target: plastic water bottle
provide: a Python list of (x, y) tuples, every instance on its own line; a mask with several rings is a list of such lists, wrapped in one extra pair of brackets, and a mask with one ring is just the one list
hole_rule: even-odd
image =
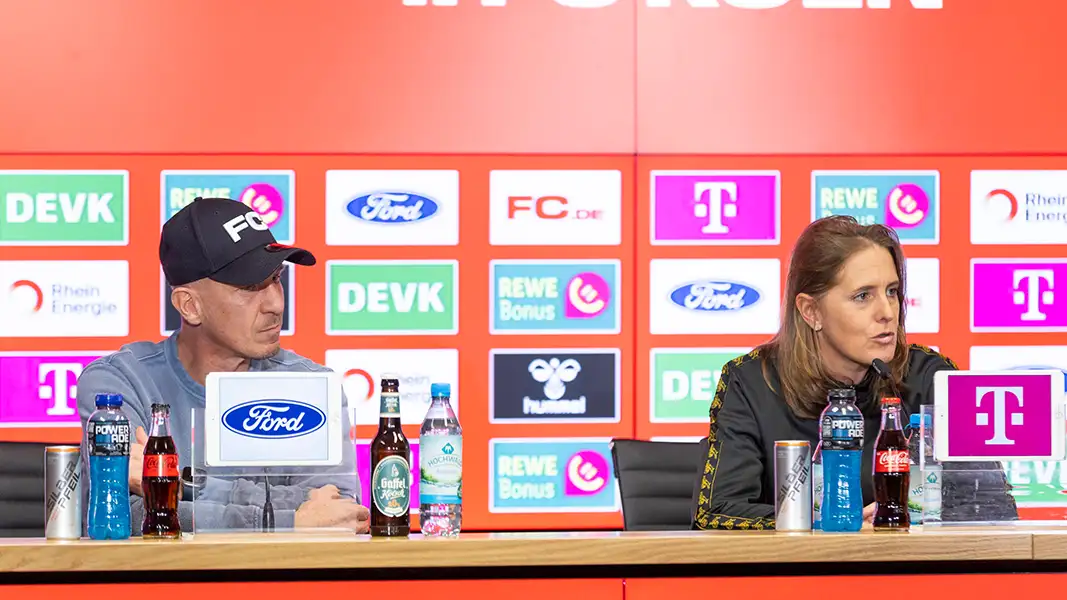
[(86, 428), (86, 445), (90, 466), (88, 520), (87, 533), (90, 538), (96, 540), (110, 539), (117, 540), (130, 538), (131, 532), (131, 520), (129, 502), (129, 461), (131, 432), (129, 420), (122, 411), (123, 397), (119, 394), (97, 394), (95, 401), (97, 409), (89, 418)]
[(831, 390), (828, 395), (828, 404), (820, 416), (821, 452), (823, 471), (823, 501), (821, 507), (821, 520), (822, 530), (828, 532), (852, 532), (861, 530), (863, 519), (863, 499), (861, 477), (861, 464), (864, 435), (864, 418), (855, 403), (855, 391), (849, 388)]
[(822, 529), (821, 517), (823, 497), (823, 469), (821, 447), (821, 442), (816, 445), (813, 455), (812, 464), (812, 500), (813, 504), (812, 509), (812, 529), (817, 531)]
[(923, 480), (923, 492), (922, 496), (923, 524), (941, 523), (942, 503), (942, 467), (935, 457), (932, 414), (922, 414), (923, 433), (921, 433), (921, 445), (923, 461), (920, 465), (920, 470)]
[(419, 448), (420, 452), (420, 502), (419, 515), (421, 532), (426, 536), (456, 536), (460, 533), (462, 517), (462, 429), (450, 403), (450, 385), (446, 383), (431, 383), (431, 403), (420, 430)]
[(921, 426), (922, 414), (914, 413), (910, 415), (909, 426), (908, 446), (910, 467), (909, 468), (909, 481), (908, 508), (910, 524), (917, 525), (922, 523), (924, 498), (924, 481), (921, 468)]

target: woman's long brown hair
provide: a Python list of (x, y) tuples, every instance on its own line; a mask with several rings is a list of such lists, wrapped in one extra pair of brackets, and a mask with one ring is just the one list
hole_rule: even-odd
[[(761, 352), (777, 370), (783, 399), (796, 416), (816, 419), (827, 404), (826, 395), (830, 389), (842, 386), (827, 371), (818, 351), (815, 332), (803, 319), (795, 304), (797, 296), (803, 293), (819, 299), (836, 284), (845, 262), (856, 253), (872, 245), (886, 248), (892, 256), (900, 284), (898, 296), (900, 306), (895, 353), (889, 365), (892, 383), (877, 378), (874, 388), (875, 397), (881, 397), (891, 390), (902, 390), (908, 362), (908, 353), (904, 327), (906, 307), (905, 296), (905, 259), (897, 236), (890, 228), (879, 224), (862, 226), (851, 216), (832, 216), (814, 221), (802, 233), (793, 248), (782, 306), (780, 329), (773, 339), (760, 347)], [(769, 386), (774, 387), (765, 361), (763, 375)]]

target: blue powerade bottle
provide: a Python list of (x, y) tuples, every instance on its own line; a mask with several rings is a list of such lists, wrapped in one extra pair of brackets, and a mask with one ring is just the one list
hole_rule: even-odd
[(863, 499), (861, 476), (861, 464), (864, 436), (864, 417), (855, 402), (855, 391), (851, 389), (834, 389), (828, 393), (828, 403), (820, 418), (822, 468), (823, 474), (823, 499), (821, 507), (821, 529), (826, 532), (855, 532), (862, 528)]
[(123, 397), (119, 394), (97, 394), (95, 401), (97, 409), (89, 418), (86, 428), (86, 446), (90, 468), (87, 536), (95, 540), (111, 539), (115, 540), (128, 539), (131, 535), (131, 521), (129, 501), (130, 422), (122, 411)]

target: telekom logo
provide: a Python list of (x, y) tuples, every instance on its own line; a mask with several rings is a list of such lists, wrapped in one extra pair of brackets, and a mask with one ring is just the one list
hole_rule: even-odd
[[(1013, 295), (1014, 304), (1025, 307), (1025, 311), (1020, 318), (1024, 321), (1043, 321), (1047, 320), (1047, 315), (1041, 311), (1041, 307), (1054, 304), (1054, 271), (1050, 269), (1020, 269), (1013, 272), (1013, 288), (1016, 290)], [(1041, 282), (1046, 284), (1048, 289), (1041, 291)], [(1025, 286), (1020, 288), (1020, 284)]]
[[(711, 234), (726, 234), (730, 232), (729, 227), (724, 224), (724, 218), (731, 219), (737, 217), (737, 198), (738, 190), (736, 182), (715, 182), (697, 184), (694, 188), (695, 193), (694, 204), (694, 217), (707, 220), (707, 224), (701, 228), (702, 233)], [(701, 200), (706, 197), (706, 203)]]
[[(992, 398), (992, 412), (976, 412), (976, 425), (980, 427), (988, 427), (992, 415), (993, 434), (991, 438), (985, 440), (985, 445), (1014, 445), (1015, 441), (1006, 436), (1006, 425), (1010, 420), (1011, 426), (1024, 426), (1024, 414), (1020, 411), (1009, 410), (1008, 403), (1008, 398), (1014, 400), (1020, 410), (1024, 404), (1024, 393), (1023, 388), (1018, 386), (1008, 387), (993, 387), (983, 386), (976, 389), (976, 406), (982, 409), (984, 400)], [(989, 402), (985, 402), (988, 407)]]
[[(77, 397), (76, 382), (83, 369), (82, 363), (43, 363), (38, 366), (38, 396), (41, 400), (50, 401), (52, 405), (46, 409), (47, 416), (72, 416), (76, 414), (72, 401)], [(51, 376), (52, 382), (48, 383), (49, 376)]]
[[(648, 8), (669, 8), (675, 5), (683, 5), (693, 8), (713, 8), (730, 7), (742, 9), (771, 9), (784, 7), (792, 1), (800, 4), (803, 8), (818, 9), (890, 9), (894, 0), (680, 0), (676, 2), (669, 0), (644, 0), (643, 5)], [(586, 9), (604, 8), (617, 4), (620, 0), (541, 0), (546, 3), (550, 1), (562, 7)], [(422, 7), (428, 6), (445, 7), (459, 6), (460, 0), (402, 0), (403, 6)], [(917, 9), (943, 9), (943, 0), (907, 0), (911, 7)], [(483, 7), (508, 7), (508, 0), (471, 0), (463, 3), (467, 5), (479, 5)], [(898, 0), (897, 4), (904, 4)]]

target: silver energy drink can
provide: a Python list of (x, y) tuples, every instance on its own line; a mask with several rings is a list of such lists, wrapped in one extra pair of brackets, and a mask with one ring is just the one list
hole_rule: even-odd
[(810, 531), (812, 527), (812, 486), (811, 469), (812, 459), (810, 442), (801, 440), (775, 441), (774, 475), (775, 479), (775, 529), (781, 531)]
[(45, 481), (46, 515), (45, 535), (46, 539), (67, 540), (78, 540), (82, 535), (81, 484), (80, 448), (76, 446), (47, 446), (45, 450)]

